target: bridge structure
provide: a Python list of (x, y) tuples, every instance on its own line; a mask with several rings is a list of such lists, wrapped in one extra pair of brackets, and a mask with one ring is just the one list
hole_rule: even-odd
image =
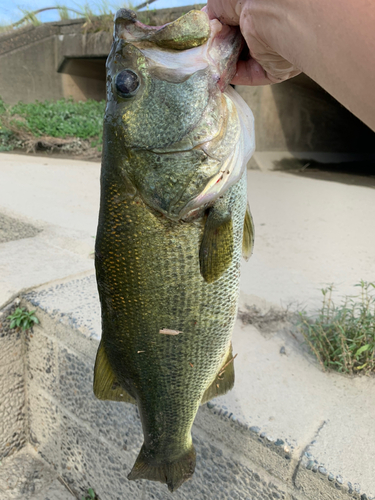
[[(93, 23), (83, 19), (73, 19), (22, 28), (0, 36), (0, 96), (6, 104), (14, 104), (20, 101), (27, 102), (72, 98), (76, 100), (105, 99), (105, 62), (112, 43), (112, 24), (108, 16), (106, 22), (101, 23), (100, 18)], [(306, 75), (301, 75), (279, 85), (255, 87), (236, 87), (239, 92), (252, 109), (255, 117), (257, 144), (257, 152), (268, 152), (287, 151), (303, 153), (313, 156), (318, 152), (339, 154), (335, 161), (342, 161), (342, 154), (372, 155), (374, 151), (374, 133)], [(137, 13), (141, 21), (153, 25), (161, 25), (173, 20), (194, 8), (201, 8), (203, 3), (179, 8), (153, 10)]]

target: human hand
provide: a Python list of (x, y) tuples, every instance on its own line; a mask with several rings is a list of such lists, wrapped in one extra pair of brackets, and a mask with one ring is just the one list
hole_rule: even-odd
[[(239, 25), (250, 52), (250, 57), (246, 60), (239, 60), (237, 66), (237, 72), (231, 83), (241, 85), (263, 85), (281, 82), (298, 75), (301, 71), (285, 59), (266, 42), (262, 29), (262, 19), (265, 15), (264, 9), (262, 9), (262, 0), (208, 0), (206, 10), (210, 19), (219, 19), (223, 24), (234, 25)], [(272, 11), (266, 14), (272, 17)]]

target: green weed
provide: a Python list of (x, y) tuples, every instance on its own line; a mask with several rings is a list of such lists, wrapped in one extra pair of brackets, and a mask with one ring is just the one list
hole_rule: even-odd
[(89, 488), (88, 490), (88, 494), (82, 497), (82, 500), (99, 500), (99, 499), (95, 492), (92, 488)]
[(71, 18), (70, 10), (65, 6), (63, 5), (59, 7), (58, 6), (58, 11), (60, 19), (61, 20), (67, 20)]
[(16, 310), (6, 319), (10, 319), (10, 328), (16, 328), (20, 327), (24, 330), (30, 329), (34, 324), (38, 324), (39, 322), (38, 318), (34, 315), (35, 311), (28, 311), (24, 308), (17, 307)]
[[(29, 10), (18, 8), (23, 15), (21, 19), (11, 24), (7, 24), (1, 23), (0, 28), (0, 33), (9, 31), (31, 25), (35, 27), (43, 23), (39, 20), (38, 16), (46, 11), (57, 10), (60, 18), (60, 20), (66, 20), (72, 17), (78, 17), (85, 18), (90, 25), (94, 19), (98, 18), (109, 17), (113, 24), (113, 14), (121, 7), (129, 8), (135, 10), (145, 5), (138, 7), (133, 5), (132, 1), (115, 3), (111, 3), (106, 0), (98, 0), (94, 2), (87, 2), (80, 6), (77, 1), (77, 9), (67, 6), (63, 3), (56, 4), (49, 7), (45, 7), (35, 10)], [(151, 3), (157, 0), (151, 0), (147, 3)], [(107, 23), (103, 22), (106, 28)]]
[(100, 136), (102, 132), (102, 127), (105, 104), (104, 100), (99, 102), (92, 100), (76, 102), (71, 99), (61, 99), (55, 102), (48, 101), (31, 103), (25, 104), (21, 102), (13, 106), (8, 110), (13, 124), (32, 133), (36, 137), (44, 135), (55, 137), (65, 138), (69, 136), (74, 137), (78, 137), (83, 139)]
[(0, 126), (0, 152), (4, 152), (13, 150), (15, 146), (13, 139), (14, 139), (13, 134), (11, 131), (6, 128), (2, 126)]
[[(102, 131), (105, 102), (92, 100), (76, 102), (71, 99), (61, 99), (55, 102), (49, 101), (30, 103), (26, 104), (21, 102), (13, 106), (6, 107), (0, 99), (0, 151), (5, 151), (20, 147), (25, 147), (29, 149), (35, 149), (32, 145), (38, 142), (38, 138), (49, 139), (57, 138), (61, 141), (70, 138), (87, 140), (91, 141), (91, 147), (95, 147), (100, 151), (102, 142)], [(48, 140), (53, 146), (54, 140)]]
[(322, 366), (323, 370), (330, 369), (349, 374), (369, 374), (375, 372), (375, 284), (361, 280), (356, 286), (361, 289), (359, 295), (344, 298), (340, 306), (336, 306), (332, 299), (333, 286), (322, 289), (323, 299), (322, 307), (316, 319), (311, 319), (304, 313), (300, 313), (301, 322), (300, 328), (308, 344)]

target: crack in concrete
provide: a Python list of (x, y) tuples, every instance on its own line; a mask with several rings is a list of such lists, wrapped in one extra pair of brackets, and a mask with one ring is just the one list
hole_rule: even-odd
[(300, 466), (301, 466), (303, 457), (309, 448), (313, 443), (327, 423), (327, 420), (323, 420), (318, 427), (309, 443), (303, 448), (298, 459), (297, 464), (293, 473), (292, 478), (292, 483), (295, 488), (297, 488), (296, 480)]
[(58, 476), (57, 479), (68, 491), (70, 494), (79, 500), (80, 500), (80, 498), (78, 494), (73, 491), (65, 481), (62, 476)]

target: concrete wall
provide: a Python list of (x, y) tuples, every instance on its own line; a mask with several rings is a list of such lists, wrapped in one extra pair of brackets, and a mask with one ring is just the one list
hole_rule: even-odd
[[(291, 479), (295, 465), (282, 447), (260, 442), (258, 436), (240, 428), (229, 419), (221, 417), (208, 407), (202, 407), (193, 429), (193, 439), (197, 454), (197, 467), (193, 479), (184, 484), (176, 493), (170, 494), (165, 485), (144, 481), (129, 481), (127, 477), (142, 445), (143, 439), (138, 411), (134, 405), (96, 400), (92, 392), (93, 368), (98, 341), (48, 315), (39, 309), (37, 313), (42, 325), (34, 328), (32, 336), (27, 343), (28, 391), (30, 442), (41, 458), (51, 465), (56, 471), (79, 496), (92, 486), (102, 500), (144, 499), (205, 500), (215, 499), (220, 500), (308, 500), (305, 496), (293, 487)], [(35, 307), (29, 303), (27, 307)]]
[[(144, 481), (129, 482), (127, 476), (133, 465), (143, 441), (139, 415), (136, 407), (128, 404), (96, 400), (92, 391), (94, 361), (98, 346), (96, 316), (98, 298), (93, 294), (94, 278), (90, 275), (27, 294), (20, 304), (30, 310), (35, 309), (40, 322), (25, 339), (26, 350), (18, 353), (18, 365), (23, 360), (26, 370), (27, 418), (22, 420), (24, 427), (23, 436), (28, 436), (29, 442), (40, 458), (66, 482), (79, 498), (92, 486), (102, 500), (144, 499), (205, 500), (342, 500), (371, 498), (347, 487), (339, 476), (329, 474), (305, 453), (296, 452), (293, 446), (281, 439), (276, 440), (261, 430), (245, 423), (215, 400), (200, 408), (192, 430), (193, 440), (197, 453), (197, 467), (193, 477), (171, 496), (165, 485)], [(7, 418), (7, 433), (15, 432), (13, 423)], [(8, 414), (17, 414), (12, 405)], [(9, 396), (4, 407), (11, 404)]]
[[(97, 99), (105, 99), (105, 77), (104, 64), (112, 43), (112, 23), (109, 24), (107, 31), (87, 32), (86, 19), (78, 19), (44, 24), (37, 27), (28, 27), (0, 36), (0, 97), (8, 104), (14, 104), (20, 101), (27, 102), (50, 100), (56, 100), (63, 97), (71, 97), (76, 100)], [(169, 22), (177, 18), (193, 8), (202, 8), (203, 4), (195, 4), (187, 7), (182, 7), (139, 13), (140, 20), (148, 24), (157, 25)]]
[[(9, 321), (5, 319), (16, 307), (15, 303), (2, 313), (0, 336), (0, 459), (4, 459), (0, 477), (0, 498), (31, 498), (25, 492), (35, 492), (36, 483), (40, 484), (40, 473), (32, 470), (35, 466), (53, 479), (59, 476), (80, 499), (89, 487), (94, 488), (102, 500), (146, 499), (163, 500), (213, 500), (371, 500), (369, 496), (327, 471), (304, 450), (296, 452), (291, 445), (241, 421), (215, 400), (200, 408), (192, 432), (197, 455), (197, 465), (194, 477), (172, 495), (164, 485), (147, 481), (129, 481), (126, 477), (132, 467), (143, 442), (140, 418), (136, 407), (128, 404), (97, 400), (93, 394), (93, 368), (98, 344), (92, 312), (97, 310), (97, 297), (89, 293), (95, 283), (91, 275), (27, 294), (20, 306), (35, 310), (41, 324), (26, 334), (9, 329)], [(71, 301), (77, 313), (72, 314), (66, 306), (66, 300)], [(37, 496), (37, 500), (45, 500), (52, 496)], [(8, 472), (14, 474), (10, 483), (7, 477)], [(71, 290), (81, 290), (80, 294), (71, 294)], [(55, 304), (66, 312), (53, 308)], [(27, 471), (26, 477), (16, 477)], [(21, 490), (21, 496), (11, 496)], [(38, 455), (30, 457), (30, 451)]]
[(6, 318), (16, 309), (16, 304), (14, 304), (0, 312), (0, 462), (6, 457), (10, 456), (24, 447), (27, 441), (28, 429), (25, 390), (26, 386), (25, 371), (25, 349), (24, 336), (20, 331), (10, 330), (9, 327), (10, 321)]
[(0, 95), (7, 104), (14, 104), (20, 101), (27, 102), (50, 100), (55, 100), (65, 97), (71, 97), (76, 100), (96, 99), (100, 100), (105, 98), (105, 61), (111, 45), (112, 38), (110, 33), (104, 32), (86, 34), (82, 32), (82, 21), (53, 23), (0, 38), (0, 65), (1, 69), (0, 84)]
[(36, 100), (57, 100), (63, 96), (62, 77), (52, 68), (55, 68), (56, 44), (56, 37), (54, 35), (46, 37), (42, 40), (34, 41), (28, 45), (17, 48), (4, 54), (0, 55), (0, 66), (1, 70), (0, 83), (0, 97), (8, 104), (15, 104), (20, 101), (27, 102), (32, 102)]
[(249, 105), (255, 116), (256, 146), (257, 151), (307, 151), (359, 152), (363, 153), (374, 152), (375, 134), (357, 118), (307, 76), (303, 74), (278, 85), (254, 87), (236, 86), (237, 91)]

